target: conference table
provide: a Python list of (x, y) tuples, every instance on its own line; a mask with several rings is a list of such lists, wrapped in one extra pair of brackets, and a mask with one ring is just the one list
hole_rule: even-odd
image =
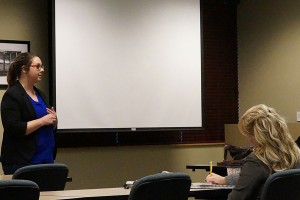
[(92, 189), (72, 190), (57, 191), (41, 192), (40, 195), (40, 200), (53, 200), (72, 199), (95, 199), (116, 200), (121, 200), (128, 199), (129, 193), (130, 193), (130, 189), (126, 189), (122, 187), (117, 187), (119, 188), (110, 188)]
[[(112, 188), (90, 189), (71, 190), (55, 191), (50, 191), (40, 192), (40, 200), (98, 200), (96, 199), (103, 200), (127, 200), (129, 196), (130, 190), (123, 187), (115, 187), (117, 188)], [(196, 199), (215, 199), (213, 200), (219, 199), (219, 200), (223, 199), (227, 199), (228, 194), (230, 193), (232, 188), (217, 187), (215, 188), (195, 188), (190, 189), (189, 197), (193, 197)], [(12, 177), (12, 175), (0, 175), (0, 180), (10, 180)], [(192, 184), (197, 184), (196, 182)]]
[(8, 180), (12, 179), (12, 175), (0, 175), (0, 180)]
[[(95, 199), (103, 200), (127, 200), (131, 189), (126, 189), (123, 187), (119, 187), (115, 188), (110, 188), (92, 189), (72, 190), (56, 191), (40, 192), (40, 200), (97, 200)], [(228, 194), (230, 193), (232, 188), (219, 187), (211, 189), (213, 188), (190, 189), (189, 197), (193, 197), (196, 199), (227, 199)]]

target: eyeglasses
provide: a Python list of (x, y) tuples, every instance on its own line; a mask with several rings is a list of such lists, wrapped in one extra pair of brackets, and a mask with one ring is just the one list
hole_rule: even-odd
[(30, 65), (31, 67), (35, 67), (36, 69), (40, 71), (45, 69), (43, 65), (39, 64), (34, 64), (36, 65)]

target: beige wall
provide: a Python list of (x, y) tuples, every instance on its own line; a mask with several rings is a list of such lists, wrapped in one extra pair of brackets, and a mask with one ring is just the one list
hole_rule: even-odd
[[(299, 9), (300, 5), (300, 1), (288, 0), (279, 0), (275, 3), (271, 0), (262, 0), (258, 1), (248, 0), (241, 0), (238, 6), (238, 58), (239, 100), (239, 115), (240, 117), (246, 110), (254, 105), (262, 103), (273, 107), (287, 120), (290, 131), (295, 140), (300, 136), (300, 123), (296, 121), (296, 112), (300, 110), (300, 92), (298, 87), (300, 84), (300, 23), (300, 14)], [(225, 125), (225, 139), (226, 143), (242, 146), (249, 146), (248, 142), (239, 132), (235, 124)]]
[[(19, 40), (30, 41), (30, 51), (38, 54), (41, 58), (46, 68), (46, 72), (47, 72), (48, 65), (48, 25), (47, 18), (48, 20), (48, 15), (47, 1), (43, 0), (4, 0), (0, 2), (0, 12), (2, 17), (0, 17), (0, 22), (1, 26), (0, 37), (1, 40)], [(49, 82), (48, 73), (43, 74), (43, 79), (37, 86), (49, 97)], [(0, 94), (2, 98), (3, 90)]]
[(182, 147), (178, 146), (147, 146), (125, 147), (86, 148), (76, 149), (59, 149), (57, 160), (57, 162), (62, 162), (67, 164), (70, 169), (70, 175), (73, 179), (73, 182), (67, 184), (67, 189), (89, 188), (112, 187), (122, 186), (127, 180), (135, 180), (149, 174), (157, 173), (163, 171), (176, 171), (185, 172), (189, 174), (194, 182), (203, 181), (208, 173), (202, 170), (193, 171), (185, 169), (187, 164), (207, 164), (211, 160), (215, 163), (223, 159), (223, 145), (218, 146), (186, 146)]
[(299, 10), (300, 6), (300, 1), (290, 0), (277, 0), (279, 1), (265, 0), (254, 1), (252, 0), (241, 0), (238, 9), (238, 35), (239, 95), (239, 114), (240, 116), (250, 107), (257, 104), (263, 103), (275, 108), (290, 123), (296, 123), (296, 112), (300, 110), (300, 92), (299, 88), (300, 84), (300, 14)]
[[(262, 103), (273, 107), (287, 120), (290, 131), (295, 140), (300, 134), (300, 123), (296, 121), (296, 112), (300, 110), (300, 92), (298, 87), (300, 84), (300, 23), (300, 14), (299, 9), (300, 5), (300, 1), (288, 0), (279, 0), (275, 3), (271, 0), (262, 0), (258, 1), (248, 0), (241, 0), (238, 6), (238, 59), (239, 97), (239, 115), (240, 117), (246, 110), (254, 105)], [(246, 140), (239, 132), (235, 124), (225, 125), (225, 139), (226, 143), (242, 146), (249, 146)]]

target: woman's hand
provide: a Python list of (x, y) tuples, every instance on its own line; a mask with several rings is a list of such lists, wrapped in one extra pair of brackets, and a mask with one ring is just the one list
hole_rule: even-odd
[(56, 111), (55, 111), (53, 107), (52, 106), (50, 110), (50, 108), (46, 108), (46, 110), (49, 116), (50, 114), (52, 122), (51, 125), (52, 123), (55, 129), (56, 127), (58, 122), (57, 117)]
[(219, 175), (214, 173), (213, 172), (210, 176), (210, 174), (206, 177), (205, 181), (209, 183), (222, 185), (226, 185), (226, 182), (225, 177)]
[(56, 126), (57, 124), (57, 116), (55, 110), (54, 111), (53, 106), (50, 110), (50, 108), (46, 108), (46, 110), (48, 114), (44, 116), (41, 118), (43, 122), (42, 126), (43, 125), (52, 125)]
[(50, 108), (46, 108), (46, 112), (49, 113), (38, 119), (33, 120), (28, 122), (27, 123), (26, 135), (30, 134), (37, 130), (39, 128), (43, 126), (49, 125), (53, 125), (54, 130), (55, 129), (57, 125), (58, 121), (57, 119), (57, 115), (55, 111), (52, 106), (51, 110)]

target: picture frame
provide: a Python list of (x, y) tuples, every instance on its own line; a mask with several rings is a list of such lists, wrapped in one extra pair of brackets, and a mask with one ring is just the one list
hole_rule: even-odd
[(11, 62), (16, 58), (18, 54), (25, 52), (29, 52), (30, 50), (30, 41), (7, 40), (6, 40), (0, 40), (0, 85), (7, 85), (7, 76), (8, 68)]

